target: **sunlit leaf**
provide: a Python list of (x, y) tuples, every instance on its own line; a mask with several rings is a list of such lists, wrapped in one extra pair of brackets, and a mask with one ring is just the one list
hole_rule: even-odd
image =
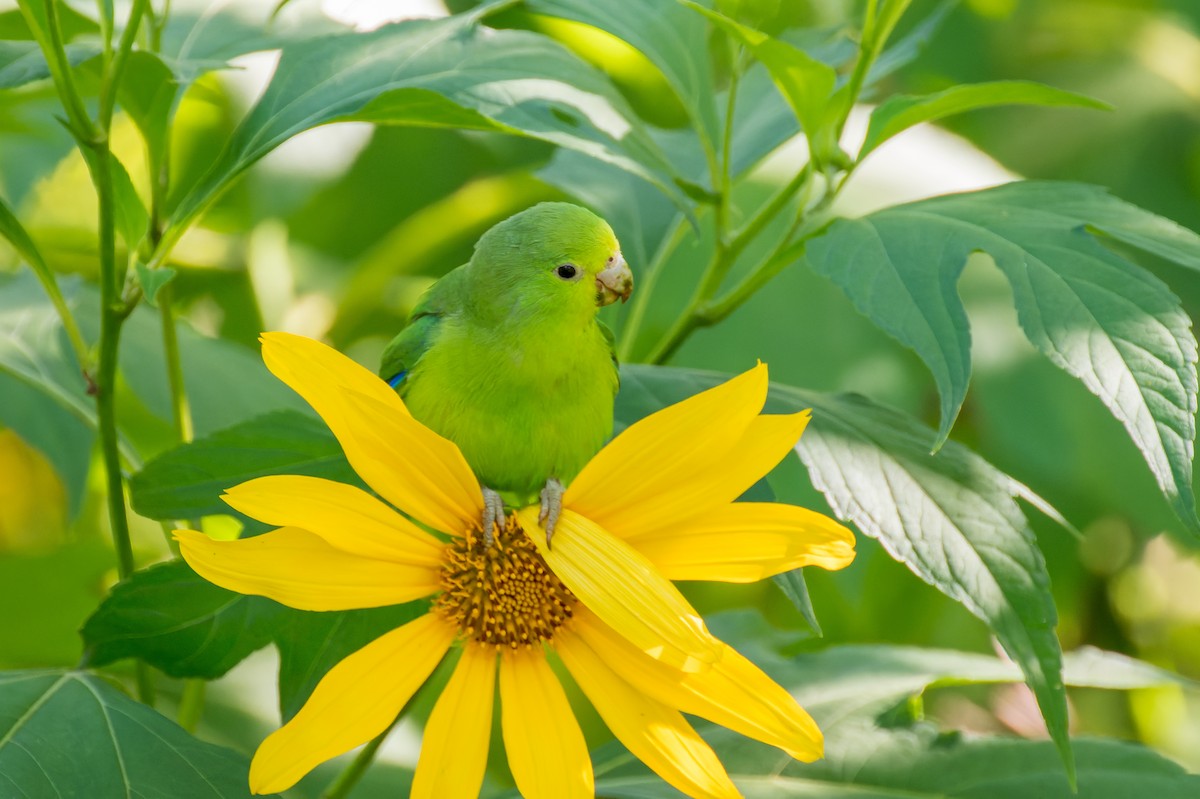
[(362, 119), (378, 123), (440, 126), (458, 124), (538, 138), (606, 160), (654, 182), (677, 199), (682, 195), (673, 183), (669, 165), (608, 79), (549, 38), (523, 31), (483, 30), (477, 22), (484, 10), (436, 20), (416, 20), (387, 25), (371, 32), (336, 34), (284, 47), (277, 70), (265, 93), (235, 133), (227, 149), (200, 184), (182, 201), (172, 217), (174, 226), (183, 225), (201, 210), (235, 177), (282, 142), (303, 131), (329, 122)]
[(103, 680), (87, 672), (29, 671), (0, 673), (0, 785), (10, 785), (21, 797), (175, 797), (193, 799), (249, 799), (247, 759), (229, 750), (195, 739), (160, 713), (129, 698)]
[(1192, 268), (1200, 268), (1200, 235), (1115, 199), (1101, 189), (1081, 184), (1022, 182), (982, 191), (929, 199), (880, 211), (860, 219), (839, 221), (808, 247), (808, 261), (816, 271), (834, 280), (868, 318), (921, 356), (933, 373), (941, 395), (941, 423), (936, 442), (944, 441), (964, 400), (970, 369), (969, 326), (955, 286), (968, 257), (977, 250), (988, 253), (1012, 285), (1019, 323), (1029, 340), (1058, 366), (1079, 379), (1122, 421), (1178, 516), (1194, 531), (1200, 532), (1191, 485), (1197, 401), (1196, 346), (1189, 319), (1171, 290), (1153, 275), (1103, 246), (1093, 231)]

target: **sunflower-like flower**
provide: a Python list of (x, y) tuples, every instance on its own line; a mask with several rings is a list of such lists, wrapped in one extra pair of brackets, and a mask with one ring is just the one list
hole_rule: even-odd
[(733, 501), (786, 455), (800, 437), (810, 415), (760, 415), (767, 391), (767, 368), (761, 366), (646, 418), (614, 438), (569, 485), (551, 550), (538, 526), (538, 507), (519, 509), (488, 546), (478, 528), (484, 504), (478, 483), (455, 445), (417, 422), (386, 383), (333, 349), (303, 337), (273, 332), (262, 337), (267, 368), (307, 400), (337, 436), (351, 465), (379, 497), (350, 485), (307, 476), (267, 476), (230, 488), (224, 497), (230, 507), (279, 529), (236, 541), (215, 541), (196, 531), (176, 531), (184, 558), (205, 579), (236, 592), (266, 596), (297, 609), (328, 611), (385, 606), (432, 596), (430, 612), (376, 639), (329, 670), (298, 714), (261, 744), (251, 764), (250, 787), (256, 794), (286, 790), (317, 765), (381, 734), (450, 651), (459, 650), (457, 663), (427, 722), (411, 796), (439, 799), (477, 796), (485, 771), (498, 673), (503, 743), (517, 787), (527, 799), (571, 799), (595, 795), (588, 749), (549, 658), (557, 657), (619, 741), (666, 781), (691, 797), (741, 796), (716, 756), (681, 714), (690, 713), (772, 745), (805, 762), (822, 757), (823, 738), (817, 726), (786, 690), (712, 634), (670, 580), (748, 582), (806, 565), (840, 569), (853, 559), (853, 535), (822, 514), (794, 506)]

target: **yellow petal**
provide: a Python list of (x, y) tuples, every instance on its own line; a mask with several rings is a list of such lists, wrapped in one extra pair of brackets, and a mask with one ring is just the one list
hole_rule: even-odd
[(324, 611), (385, 606), (402, 603), (429, 595), (439, 588), (439, 571), (431, 567), (406, 565), (352, 555), (331, 546), (319, 537), (300, 528), (288, 527), (250, 538), (231, 541), (215, 541), (196, 531), (176, 530), (174, 534), (184, 558), (195, 571), (210, 582), (238, 593), (266, 596), (293, 608)]
[(563, 503), (609, 529), (609, 514), (617, 514), (629, 503), (642, 504), (653, 501), (658, 494), (676, 484), (683, 478), (718, 464), (740, 439), (750, 423), (762, 408), (767, 392), (768, 379), (766, 365), (760, 365), (722, 384), (659, 411), (629, 427), (603, 448), (571, 483)]
[(229, 489), (222, 497), (227, 504), (248, 516), (271, 525), (302, 527), (340, 550), (365, 557), (436, 568), (441, 565), (444, 545), (378, 499), (357, 487), (316, 477), (293, 475), (279, 475), (254, 479)]
[(461, 534), (466, 527), (479, 524), (483, 508), (482, 493), (467, 463), (455, 445), (414, 420), (385, 382), (344, 356), (312, 339), (281, 333), (263, 335), (263, 357), (268, 369), (311, 404), (340, 442), (352, 467), (375, 491), (397, 507), (427, 525), (451, 534)]
[(291, 721), (267, 738), (255, 753), (249, 775), (251, 791), (258, 794), (279, 792), (288, 789), (316, 766), (373, 738), (388, 727), (444, 656), (456, 634), (455, 628), (436, 615), (428, 614), (382, 636), (341, 661), (322, 678), (306, 703)]
[(491, 729), (495, 686), (495, 667), (497, 656), (493, 648), (468, 643), (452, 676), (439, 698), (424, 730), (420, 755), (409, 799), (447, 799), (451, 797), (473, 797), (478, 795), (485, 774)]
[(850, 530), (827, 516), (804, 508), (776, 503), (743, 503), (737, 502), (709, 511), (688, 521), (629, 539), (628, 543), (648, 558), (670, 580), (704, 580), (734, 582), (752, 582), (799, 567), (814, 566), (834, 570), (847, 566), (854, 558), (854, 536)]
[(661, 484), (655, 494), (611, 505), (596, 521), (623, 538), (631, 538), (696, 517), (735, 500), (783, 459), (798, 441), (810, 418), (809, 410), (795, 414), (758, 416), (751, 421), (734, 447), (726, 452), (717, 463), (707, 465), (695, 472)]
[(620, 635), (586, 609), (575, 616), (572, 628), (622, 678), (637, 690), (683, 712), (698, 716), (757, 740), (778, 747), (796, 759), (810, 763), (823, 755), (823, 737), (817, 725), (789, 693), (738, 652), (725, 644), (721, 659), (713, 668), (702, 674), (681, 673), (641, 654)]
[[(370, 396), (387, 406), (390, 412), (405, 416), (410, 414), (400, 397), (386, 382), (353, 360), (329, 346), (309, 337), (280, 331), (261, 333), (264, 360), (270, 357), (276, 366), (281, 366), (290, 371), (303, 371), (302, 381), (307, 391), (332, 393), (342, 389), (349, 388)], [(307, 394), (277, 372), (269, 362), (267, 367), (282, 380), (308, 400)]]
[(502, 731), (509, 765), (517, 787), (524, 799), (594, 799), (594, 777), (586, 743), (561, 686), (539, 649), (523, 648), (502, 650), (499, 681), (502, 706)]
[(645, 557), (586, 518), (570, 509), (564, 509), (556, 528), (552, 549), (547, 549), (544, 532), (537, 524), (538, 507), (531, 507), (517, 513), (525, 531), (551, 569), (585, 606), (628, 639), (640, 650), (679, 669), (696, 672), (709, 668), (717, 659), (722, 644), (708, 631), (702, 619), (673, 584), (661, 575)]
[(585, 641), (570, 632), (558, 631), (554, 640), (555, 650), (612, 733), (632, 753), (669, 784), (693, 799), (730, 799), (741, 796), (711, 747), (701, 738), (678, 711), (639, 692), (619, 677)]

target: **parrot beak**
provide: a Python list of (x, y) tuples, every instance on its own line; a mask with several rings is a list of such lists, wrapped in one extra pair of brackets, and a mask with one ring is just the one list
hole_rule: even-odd
[(604, 306), (613, 303), (619, 298), (624, 302), (628, 300), (633, 290), (633, 275), (621, 254), (618, 253), (610, 259), (610, 264), (596, 276), (597, 305)]

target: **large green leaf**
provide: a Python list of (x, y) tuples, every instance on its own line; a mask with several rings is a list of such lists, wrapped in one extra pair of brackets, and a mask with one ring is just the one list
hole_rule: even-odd
[(997, 81), (987, 83), (956, 86), (933, 94), (920, 96), (894, 95), (873, 110), (865, 139), (858, 156), (859, 161), (884, 142), (912, 126), (968, 111), (1005, 105), (1032, 105), (1058, 107), (1079, 107), (1106, 110), (1111, 109), (1108, 105), (1083, 95), (1028, 81)]
[(421, 600), (401, 605), (339, 612), (320, 612), (288, 611), (275, 634), (275, 640), (280, 654), (279, 695), (281, 715), (286, 720), (291, 718), (302, 706), (325, 673), (344, 658), (389, 630), (395, 629), (427, 612), (428, 602)]
[[(911, 418), (857, 396), (827, 395), (773, 384), (768, 409), (793, 411), (812, 407), (813, 420), (797, 448), (815, 487), (823, 493), (837, 515), (880, 542), (894, 558), (987, 623), (1022, 671), (1037, 698), (1051, 734), (1070, 768), (1065, 690), (1061, 679), (1061, 650), (1054, 632), (1056, 614), (1045, 564), (1027, 522), (1013, 497), (1028, 492), (961, 445), (951, 442), (937, 455), (928, 454), (929, 430)], [(722, 375), (665, 367), (624, 366), (617, 415), (625, 423), (720, 382)]]
[(138, 797), (142, 799), (249, 799), (246, 759), (229, 750), (197, 740), (156, 711), (127, 697), (103, 680), (85, 672), (0, 672), (0, 793), (34, 799), (57, 797)]
[(224, 490), (254, 478), (274, 474), (303, 474), (354, 483), (359, 481), (347, 462), (337, 441), (321, 421), (294, 411), (280, 411), (261, 416), (168, 451), (152, 460), (130, 480), (131, 499), (134, 509), (147, 517), (167, 520), (233, 513), (219, 498)]
[(270, 643), (283, 609), (280, 605), (263, 597), (245, 596), (220, 588), (201, 578), (182, 560), (175, 560), (140, 571), (118, 584), (80, 630), (85, 644), (85, 662), (90, 666), (103, 666), (127, 657), (137, 657), (172, 676), (216, 679), (253, 652)]
[(414, 619), (428, 610), (428, 602), (339, 612), (298, 611), (262, 597), (239, 594), (211, 584), (180, 559), (139, 571), (118, 585), (83, 626), (86, 665), (103, 666), (125, 658), (138, 658), (174, 677), (216, 679), (266, 644), (275, 643), (280, 651), (279, 699), (284, 719), (296, 714), (324, 674), (337, 662), (384, 633)]
[(173, 226), (180, 227), (206, 206), (231, 180), (278, 145), (304, 130), (335, 121), (364, 120), (380, 123), (491, 130), (530, 136), (581, 151), (638, 174), (684, 202), (665, 158), (605, 76), (547, 37), (527, 32), (485, 30), (477, 23), (489, 7), (439, 20), (416, 20), (388, 25), (371, 32), (335, 34), (284, 47), (274, 78), (207, 176), (181, 202), (173, 216)]
[(1200, 270), (1200, 235), (1112, 197), (1101, 189), (1080, 184), (1023, 182), (977, 192), (940, 197), (886, 209), (856, 220), (841, 220), (808, 247), (808, 261), (816, 271), (833, 279), (874, 323), (917, 352), (933, 372), (941, 397), (942, 420), (936, 441), (944, 441), (964, 400), (969, 374), (969, 326), (956, 285), (968, 257), (977, 250), (989, 254), (1012, 285), (1020, 325), (1031, 342), (1058, 366), (1082, 381), (1125, 426), (1179, 517), (1200, 535), (1191, 478), (1197, 402), (1196, 345), (1189, 320), (1172, 291), (1157, 278), (1101, 245), (1095, 232), (1190, 267)]

